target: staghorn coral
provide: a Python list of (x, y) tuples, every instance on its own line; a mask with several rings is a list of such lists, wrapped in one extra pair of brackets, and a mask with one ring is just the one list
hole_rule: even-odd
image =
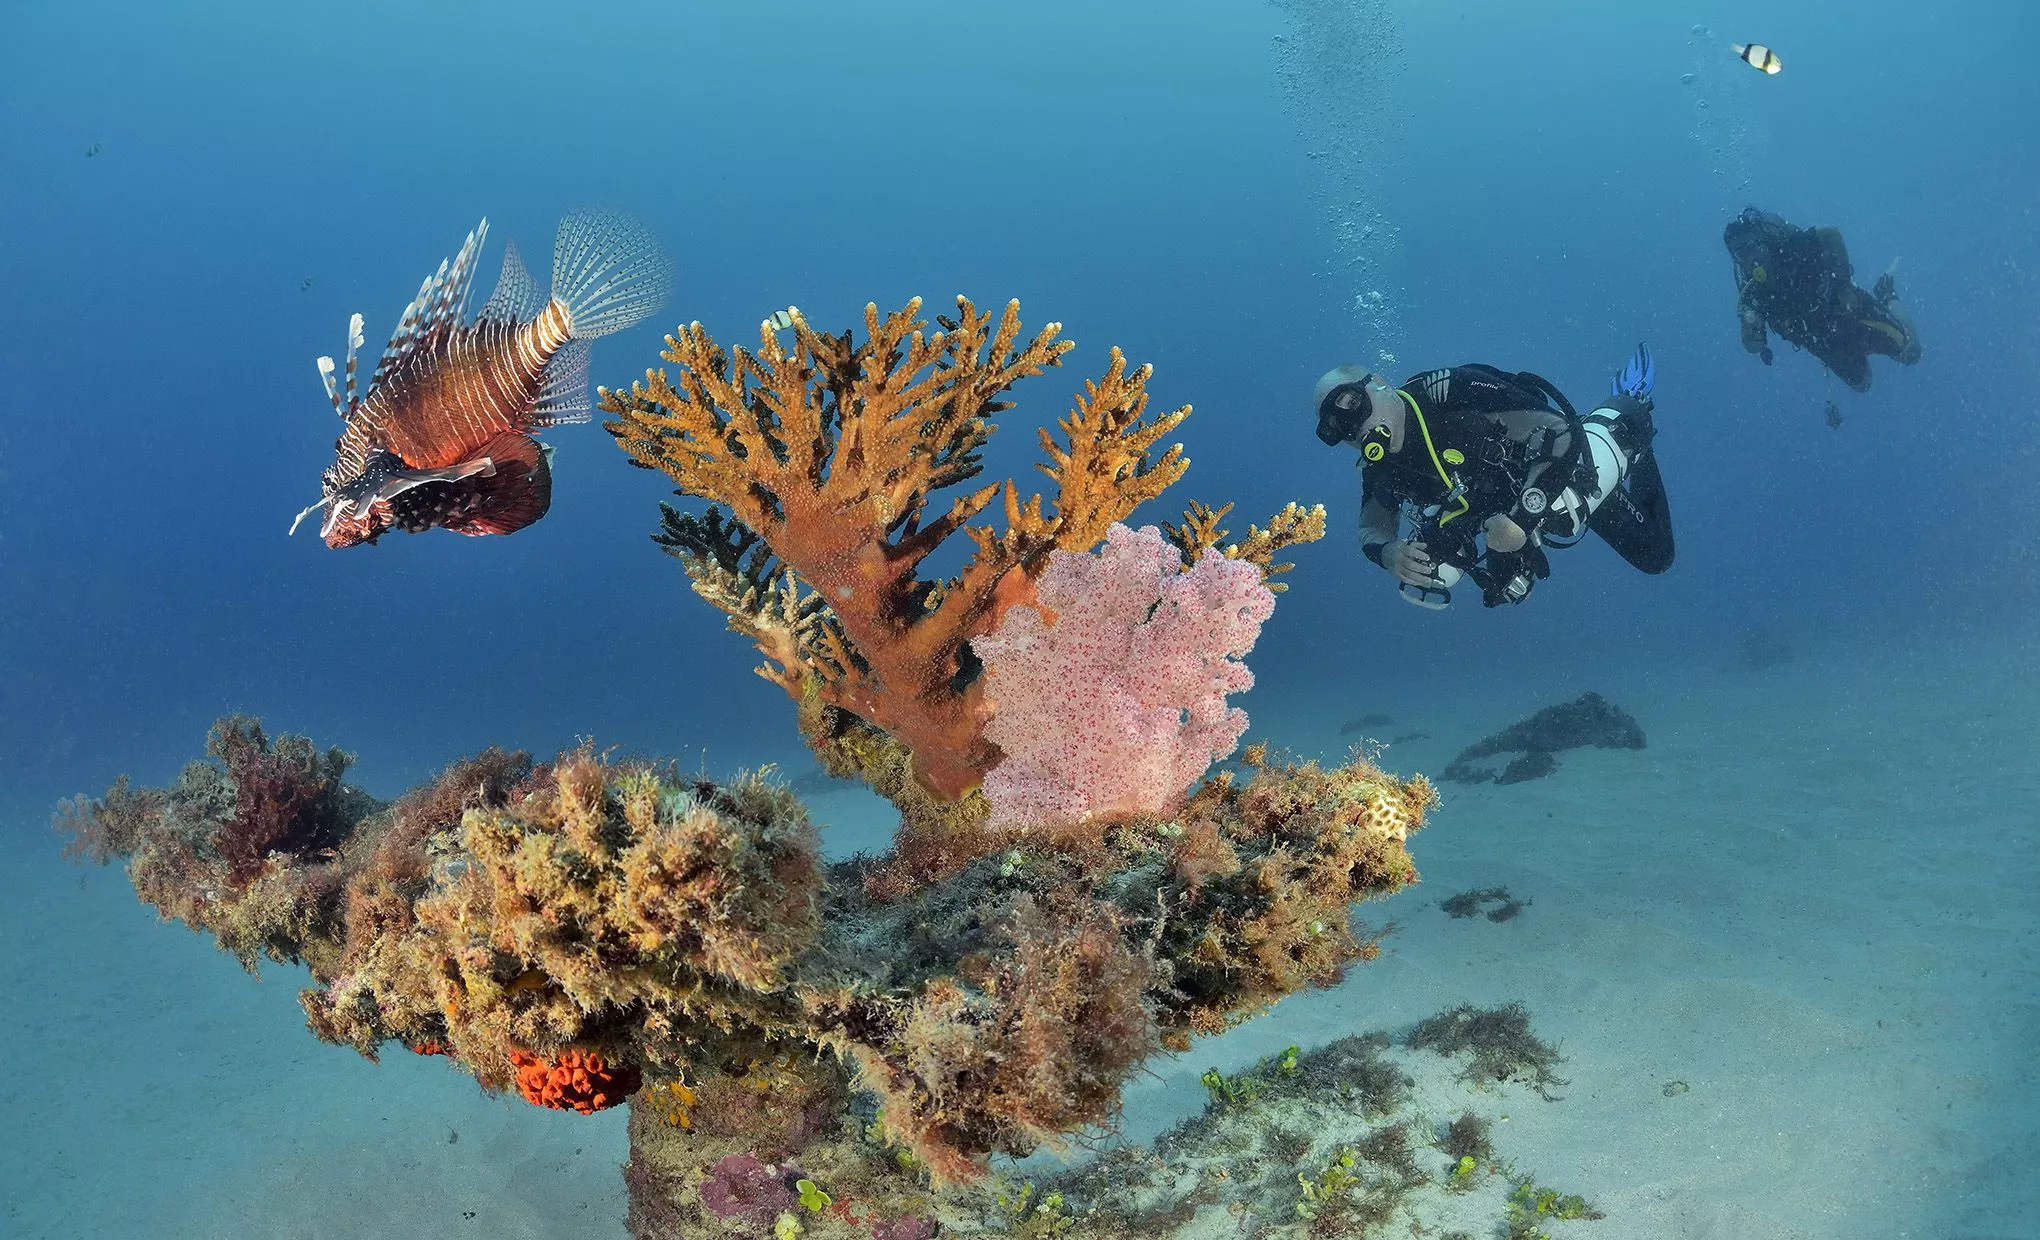
[[(600, 391), (608, 428), (638, 465), (658, 469), (712, 505), (700, 518), (667, 508), (659, 543), (682, 561), (700, 594), (726, 612), (766, 657), (760, 672), (802, 703), (812, 698), (882, 730), (906, 746), (916, 779), (946, 801), (969, 794), (1000, 756), (983, 732), (986, 713), (965, 644), (997, 623), (1007, 608), (1032, 601), (1032, 583), (1052, 550), (1087, 551), (1118, 521), (1181, 477), (1188, 464), (1179, 445), (1151, 455), (1190, 408), (1144, 420), (1150, 367), (1129, 368), (1119, 351), (1059, 424), (1065, 440), (1039, 432), (1057, 492), (1051, 514), (1008, 481), (953, 496), (946, 511), (930, 514), (934, 493), (972, 480), (1010, 386), (1056, 365), (1071, 346), (1052, 322), (1023, 344), (1016, 301), (996, 320), (960, 296), (957, 315), (927, 335), (919, 298), (881, 320), (876, 305), (866, 306), (864, 342), (816, 331), (794, 310), (790, 352), (767, 323), (757, 351), (720, 348), (698, 322), (680, 328), (661, 355), (680, 371), (652, 370), (627, 392)], [(1290, 507), (1262, 534), (1227, 552), (1273, 571), (1274, 550), (1322, 534), (1322, 511)], [(925, 558), (958, 531), (970, 537), (975, 551), (956, 577), (930, 582), (917, 574)], [(1215, 515), (1196, 509), (1183, 536), (1216, 543)], [(1006, 529), (972, 523), (1001, 497)]]
[(1260, 567), (1270, 592), (1286, 592), (1288, 585), (1272, 579), (1293, 569), (1292, 562), (1276, 562), (1274, 557), (1294, 546), (1324, 537), (1326, 513), (1322, 505), (1307, 507), (1291, 502), (1275, 515), (1266, 529), (1250, 524), (1247, 538), (1236, 544), (1223, 543), (1228, 531), (1218, 525), (1231, 512), (1233, 505), (1228, 504), (1216, 509), (1192, 500), (1182, 525), (1165, 524), (1162, 531), (1192, 564), (1211, 551)]

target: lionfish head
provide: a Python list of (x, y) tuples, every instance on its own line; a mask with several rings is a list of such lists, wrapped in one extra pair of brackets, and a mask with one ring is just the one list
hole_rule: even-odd
[(393, 471), (402, 467), (400, 459), (385, 451), (377, 454), (358, 476), (343, 480), (334, 466), (321, 472), (322, 499), (299, 513), (291, 526), (292, 534), (307, 516), (324, 510), (319, 536), (330, 548), (341, 549), (375, 541), (392, 524), (387, 503), (380, 503), (380, 489)]

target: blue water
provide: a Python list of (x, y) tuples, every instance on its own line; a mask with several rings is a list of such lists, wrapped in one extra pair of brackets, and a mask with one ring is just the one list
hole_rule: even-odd
[[(733, 767), (805, 762), (784, 696), (751, 675), (752, 655), (647, 539), (668, 489), (589, 425), (557, 430), (553, 512), (513, 538), (403, 537), (340, 554), (284, 529), (316, 492), (337, 428), (311, 359), (342, 350), (348, 314), (365, 313), (371, 354), (420, 280), (480, 220), (536, 256), (566, 207), (611, 202), (647, 220), (677, 258), (675, 299), (650, 323), (596, 345), (594, 381), (627, 386), (680, 320), (747, 344), (761, 314), (794, 302), (818, 325), (853, 323), (866, 302), (1020, 299), (1029, 324), (1059, 320), (1079, 346), (1060, 371), (1022, 384), (987, 473), (1032, 480), (1033, 438), (1116, 345), (1154, 368), (1157, 405), (1196, 405), (1182, 432), (1192, 472), (1145, 520), (1173, 519), (1184, 500), (1237, 501), (1236, 531), (1294, 498), (1329, 506), (1332, 535), (1304, 550), (1254, 659), (1256, 727), (1368, 713), (1373, 702), (1482, 702), (1515, 712), (1605, 682), (1674, 700), (1693, 669), (1728, 667), (1752, 625), (1865, 678), (1918, 650), (2031, 650), (2040, 600), (2040, 141), (2040, 10), (2020, 0), (1808, 5), (1188, 0), (1175, 4), (879, 5), (449, 4), (356, 6), (69, 4), (0, 9), (0, 831), (22, 857), (49, 853), (49, 806), (125, 773), (163, 784), (230, 710), (357, 752), (361, 783), (388, 796), (491, 741), (547, 753), (583, 737)], [(1553, 556), (1553, 575), (1521, 609), (1416, 611), (1356, 551), (1351, 453), (1313, 440), (1309, 388), (1326, 367), (1393, 352), (1401, 375), (1470, 360), (1539, 371), (1583, 399), (1643, 340), (1658, 357), (1658, 447), (1679, 532), (1675, 569), (1647, 579), (1593, 541)], [(1891, 260), (1926, 344), (1916, 368), (1874, 359), (1875, 390), (1855, 395), (1783, 344), (1768, 370), (1740, 350), (1721, 224), (1747, 204), (1843, 229), (1864, 286)], [(1734, 61), (1725, 44), (1755, 39), (1779, 49), (1786, 71), (1766, 79)], [(306, 1062), (346, 1056), (302, 1037)]]

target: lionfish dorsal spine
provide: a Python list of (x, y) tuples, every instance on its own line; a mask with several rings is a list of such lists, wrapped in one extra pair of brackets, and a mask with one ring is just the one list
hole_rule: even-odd
[(357, 375), (358, 365), (358, 352), (364, 341), (364, 318), (358, 311), (350, 317), (348, 341), (345, 363), (345, 389), (346, 407), (342, 414), (351, 413), (358, 403)]
[(316, 365), (321, 377), (322, 382), (335, 411), (344, 419), (349, 411), (343, 404), (342, 397), (335, 381), (335, 363), (332, 357), (322, 355), (316, 359)]
[(436, 271), (424, 280), (417, 294), (406, 307), (370, 379), (367, 390), (372, 393), (388, 375), (408, 362), (420, 349), (434, 344), (462, 320), (466, 310), (477, 259), (487, 237), (488, 223), (486, 217), (468, 235), (460, 251), (452, 260), (443, 260)]
[(315, 361), (329, 399), (337, 413), (344, 419), (350, 416), (358, 403), (357, 378), (358, 352), (364, 341), (363, 332), (364, 321), (362, 314), (356, 313), (350, 319), (344, 366), (344, 394), (336, 379), (336, 367), (333, 357), (323, 355)]
[(424, 301), (433, 283), (429, 276), (417, 296), (405, 307), (368, 383), (368, 392), (374, 392), (390, 372), (394, 371), (409, 354), (417, 332), (417, 326), (424, 310)]

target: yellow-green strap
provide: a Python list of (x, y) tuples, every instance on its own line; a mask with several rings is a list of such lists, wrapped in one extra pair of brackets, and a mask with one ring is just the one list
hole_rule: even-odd
[[(1408, 392), (1398, 387), (1397, 393), (1409, 406), (1424, 440), (1429, 458), (1444, 485), (1448, 496), (1456, 485), (1440, 459), (1429, 431), (1427, 423), (1416, 400)], [(1456, 511), (1443, 516), (1440, 521), (1441, 526), (1470, 509), (1470, 501), (1463, 493), (1458, 500), (1459, 505)]]

